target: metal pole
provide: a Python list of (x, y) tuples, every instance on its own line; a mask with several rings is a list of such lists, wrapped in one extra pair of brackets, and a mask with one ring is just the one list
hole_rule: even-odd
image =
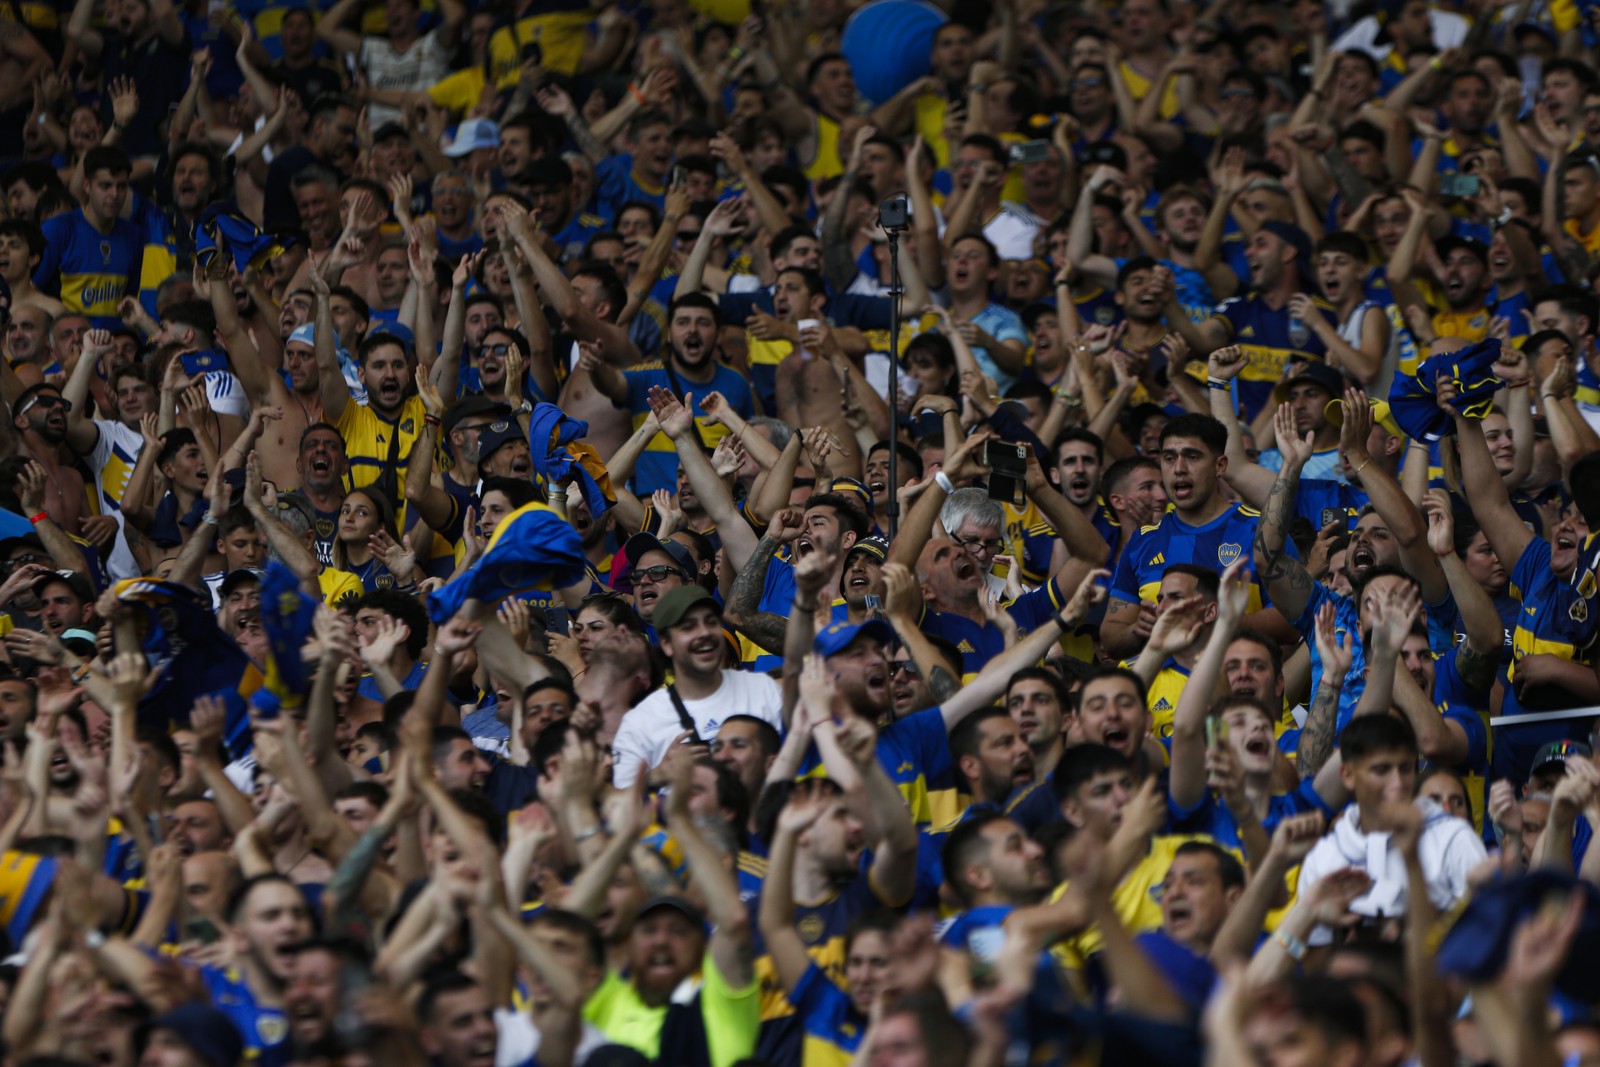
[(900, 303), (904, 290), (900, 274), (899, 247), (898, 240), (901, 232), (906, 229), (908, 216), (906, 197), (890, 197), (880, 207), (880, 222), (887, 233), (891, 268), (891, 282), (889, 293), (891, 300), (890, 357), (888, 387), (890, 422), (890, 445), (888, 457), (888, 498), (887, 505), (888, 536), (891, 543), (897, 534), (900, 515), (898, 496), (899, 367), (901, 315)]

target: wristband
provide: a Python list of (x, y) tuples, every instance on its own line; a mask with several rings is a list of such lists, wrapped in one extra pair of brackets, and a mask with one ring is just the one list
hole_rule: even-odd
[(647, 99), (637, 86), (630, 82), (627, 87), (628, 91), (632, 94), (633, 98), (641, 105), (647, 105)]
[(97, 928), (92, 928), (85, 932), (83, 937), (84, 943), (87, 948), (92, 951), (96, 951), (103, 947), (106, 941), (106, 937), (104, 933)]
[(437, 427), (442, 425), (442, 420), (440, 417), (430, 414), (425, 414), (424, 419), (425, 425), (433, 426)]
[(603, 832), (603, 828), (599, 822), (582, 831), (578, 832), (573, 835), (573, 843), (580, 844), (598, 835)]
[(1208, 376), (1207, 380), (1207, 384), (1210, 389), (1221, 391), (1231, 391), (1231, 383), (1227, 380)]
[(955, 493), (955, 487), (944, 471), (941, 470), (935, 473), (934, 480), (936, 485), (948, 495)]
[(1492, 220), (1495, 227), (1503, 227), (1512, 221), (1513, 217), (1513, 212), (1509, 207), (1505, 207), (1500, 214)]
[(1306, 942), (1300, 938), (1286, 931), (1281, 926), (1273, 933), (1273, 940), (1279, 944), (1294, 961), (1299, 962), (1303, 961), (1308, 949)]
[(42, 511), (34, 515), (30, 516), (29, 520), (30, 524), (36, 525), (49, 517), (47, 511)]
[(1372, 458), (1369, 454), (1369, 458), (1360, 465), (1353, 469), (1352, 473), (1359, 476), (1364, 469), (1371, 463)]
[(202, 522), (208, 524), (218, 526), (220, 525), (220, 518), (208, 509), (202, 517)]

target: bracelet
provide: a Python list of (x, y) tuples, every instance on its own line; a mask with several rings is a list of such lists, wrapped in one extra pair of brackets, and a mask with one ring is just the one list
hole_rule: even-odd
[(1308, 949), (1306, 942), (1300, 938), (1286, 931), (1281, 926), (1273, 933), (1273, 938), (1287, 953), (1291, 958), (1297, 962), (1303, 961)]
[(585, 830), (573, 834), (573, 840), (574, 844), (580, 844), (602, 833), (603, 829), (602, 825), (598, 822)]
[(424, 419), (425, 425), (433, 426), (437, 427), (442, 425), (442, 418), (431, 414), (425, 414)]
[(202, 517), (202, 522), (211, 525), (220, 525), (220, 518), (208, 509)]
[(969, 92), (977, 92), (981, 93), (987, 90), (987, 83), (972, 82), (967, 87)]
[(41, 511), (34, 515), (30, 516), (29, 520), (30, 524), (36, 525), (49, 517), (47, 511)]
[(1496, 228), (1504, 226), (1511, 222), (1514, 216), (1512, 211), (1509, 207), (1505, 207), (1500, 214), (1492, 220), (1493, 224)]
[(1369, 458), (1360, 465), (1353, 469), (1352, 474), (1359, 476), (1364, 469), (1371, 463), (1372, 458), (1369, 454)]
[(745, 55), (744, 50), (737, 45), (731, 45), (726, 54), (736, 62)]
[(955, 488), (952, 482), (944, 471), (941, 470), (935, 473), (934, 480), (936, 485), (948, 495), (955, 493)]
[(1231, 383), (1227, 380), (1214, 377), (1208, 376), (1207, 380), (1207, 384), (1210, 389), (1222, 391), (1231, 391)]
[(637, 102), (642, 106), (647, 104), (647, 99), (637, 86), (630, 82), (627, 88)]
[(1056, 624), (1064, 633), (1069, 632), (1072, 628), (1072, 624), (1062, 610), (1058, 610), (1053, 616), (1053, 620)]

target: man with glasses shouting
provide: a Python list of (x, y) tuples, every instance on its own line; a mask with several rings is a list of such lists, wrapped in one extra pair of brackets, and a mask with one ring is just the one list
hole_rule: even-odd
[(63, 452), (67, 434), (67, 422), (71, 407), (58, 386), (46, 382), (28, 387), (17, 399), (13, 407), (12, 421), (20, 452), (43, 467), (46, 474), (43, 509), (56, 524), (70, 533), (78, 534), (85, 504), (84, 482), (74, 463)]

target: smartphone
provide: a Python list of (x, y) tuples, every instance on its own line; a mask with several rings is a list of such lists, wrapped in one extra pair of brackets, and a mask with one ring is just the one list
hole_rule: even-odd
[(1207, 747), (1215, 747), (1221, 742), (1227, 742), (1229, 735), (1228, 724), (1218, 716), (1211, 716), (1206, 719), (1206, 739)]
[(681, 165), (674, 165), (670, 173), (669, 187), (674, 188), (681, 188), (686, 181), (687, 173), (686, 169)]
[(868, 593), (865, 598), (865, 607), (869, 616), (874, 617), (882, 617), (883, 611), (883, 607), (882, 598), (875, 594)]
[(203, 944), (215, 944), (220, 938), (220, 932), (216, 926), (211, 920), (201, 917), (188, 919), (183, 926), (183, 936), (185, 940), (197, 941)]
[(531, 41), (522, 46), (520, 57), (522, 65), (542, 65), (542, 45), (537, 41)]
[(993, 500), (1009, 502), (1016, 507), (1024, 507), (1027, 464), (1026, 445), (996, 440), (990, 440), (985, 447), (985, 461), (990, 470), (988, 485), (988, 497)]
[(1475, 175), (1457, 174), (1444, 174), (1440, 180), (1440, 196), (1471, 197), (1478, 194), (1482, 180)]
[(1007, 565), (992, 560), (985, 576), (985, 582), (987, 593), (995, 600), (1001, 602), (1005, 600), (1006, 581), (1009, 571)]
[(1036, 139), (1012, 145), (1009, 152), (1011, 164), (1026, 164), (1044, 161), (1049, 157), (1050, 149), (1050, 142), (1046, 140)]

